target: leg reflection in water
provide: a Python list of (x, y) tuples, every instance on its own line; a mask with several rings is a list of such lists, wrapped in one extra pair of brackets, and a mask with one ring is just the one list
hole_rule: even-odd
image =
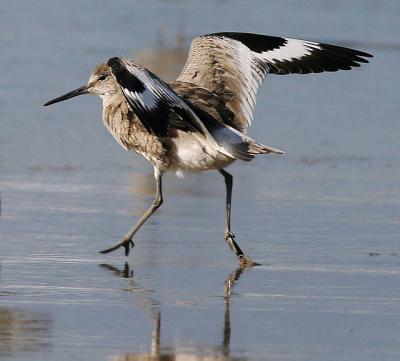
[(231, 355), (230, 344), (231, 334), (230, 311), (230, 303), (233, 288), (244, 272), (250, 269), (240, 267), (230, 273), (224, 284), (224, 297), (223, 336), (222, 341), (218, 342), (219, 346), (212, 346), (208, 347), (194, 344), (178, 346), (161, 344), (161, 313), (160, 304), (154, 298), (154, 291), (138, 286), (134, 279), (134, 272), (130, 268), (127, 262), (121, 269), (109, 264), (100, 264), (101, 267), (110, 271), (117, 276), (129, 279), (130, 285), (129, 290), (134, 292), (140, 306), (145, 308), (150, 312), (153, 322), (153, 328), (151, 342), (151, 351), (148, 353), (126, 353), (114, 356), (109, 360), (116, 361), (165, 361), (188, 360), (211, 361), (243, 361), (248, 360), (244, 357)]

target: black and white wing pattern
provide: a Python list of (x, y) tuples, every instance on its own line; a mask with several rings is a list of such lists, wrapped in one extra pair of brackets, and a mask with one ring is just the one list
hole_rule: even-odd
[(190, 132), (195, 132), (202, 135), (214, 149), (230, 157), (247, 161), (253, 159), (255, 154), (272, 152), (282, 154), (280, 150), (260, 144), (230, 126), (216, 120), (212, 115), (184, 99), (179, 95), (168, 85), (151, 72), (138, 64), (123, 58), (114, 57), (108, 60), (107, 64), (130, 106), (149, 133), (162, 137), (170, 136), (169, 131), (171, 127)]
[(149, 133), (154, 134), (159, 137), (167, 136), (171, 126), (181, 129), (197, 131), (206, 136), (208, 132), (204, 125), (186, 102), (167, 84), (160, 79), (154, 74), (140, 65), (123, 58), (115, 57), (108, 60), (107, 64), (110, 68), (113, 75), (132, 109)]
[(235, 126), (243, 132), (251, 123), (258, 88), (267, 74), (316, 73), (327, 71), (347, 70), (368, 62), (365, 58), (371, 55), (357, 50), (326, 44), (295, 39), (254, 34), (225, 32), (205, 35), (196, 37), (192, 42), (187, 61), (177, 81), (192, 83), (203, 87), (222, 97), (226, 105), (235, 115)]

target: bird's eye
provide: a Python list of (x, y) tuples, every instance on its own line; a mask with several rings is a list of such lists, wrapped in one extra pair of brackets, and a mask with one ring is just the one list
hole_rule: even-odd
[(101, 74), (98, 78), (98, 80), (102, 81), (106, 80), (108, 76), (106, 75), (108, 74)]

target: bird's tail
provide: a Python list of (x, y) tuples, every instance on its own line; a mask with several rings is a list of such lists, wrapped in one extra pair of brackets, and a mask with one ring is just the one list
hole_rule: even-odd
[(209, 123), (206, 126), (209, 132), (216, 142), (218, 146), (218, 151), (230, 157), (246, 161), (253, 159), (255, 155), (268, 153), (283, 154), (285, 151), (258, 143), (253, 139), (233, 128), (224, 124), (218, 123), (214, 123), (211, 127)]
[(247, 137), (247, 138), (249, 142), (249, 152), (254, 155), (259, 154), (271, 153), (278, 154), (284, 154), (285, 152), (279, 149), (273, 147), (267, 146), (257, 142), (251, 138)]

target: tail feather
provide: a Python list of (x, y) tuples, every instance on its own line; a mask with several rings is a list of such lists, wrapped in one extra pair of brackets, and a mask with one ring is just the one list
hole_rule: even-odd
[(273, 147), (266, 146), (257, 142), (238, 130), (228, 125), (215, 120), (208, 112), (192, 104), (190, 106), (195, 113), (201, 120), (212, 139), (212, 145), (217, 147), (218, 151), (230, 157), (246, 161), (249, 161), (253, 159), (255, 155), (268, 153), (283, 154), (283, 151)]
[(262, 154), (269, 153), (280, 154), (284, 154), (285, 152), (279, 149), (261, 144), (257, 142), (250, 138), (252, 142), (250, 143), (249, 152), (251, 152), (253, 154)]
[(207, 123), (206, 126), (211, 135), (215, 140), (219, 148), (220, 152), (233, 158), (248, 161), (254, 158), (255, 155), (268, 153), (281, 154), (285, 153), (282, 150), (261, 144), (237, 130), (224, 124), (218, 123), (214, 123), (212, 127)]

